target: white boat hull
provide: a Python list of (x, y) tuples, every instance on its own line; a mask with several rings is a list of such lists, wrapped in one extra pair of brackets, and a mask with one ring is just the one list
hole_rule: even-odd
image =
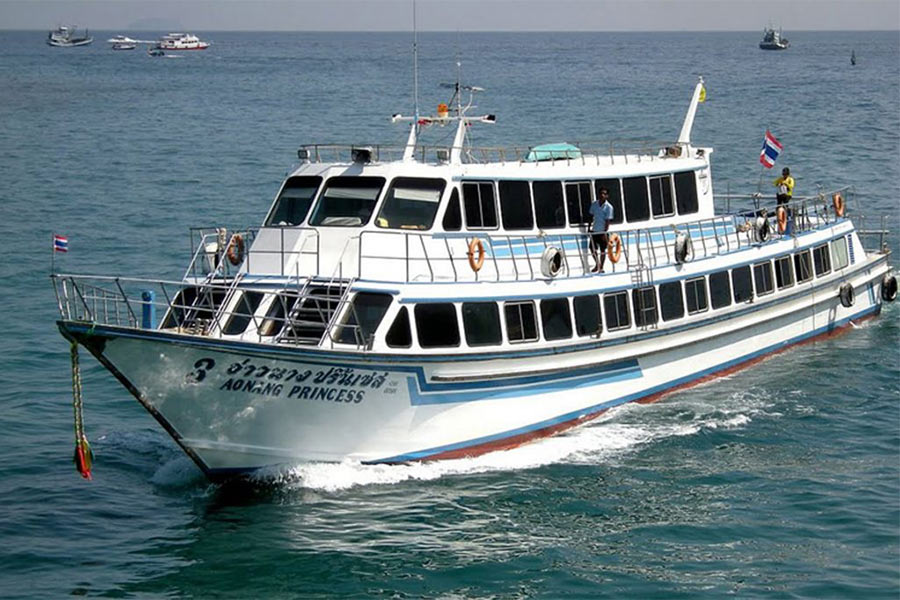
[[(227, 341), (161, 332), (60, 322), (63, 333), (85, 345), (122, 382), (213, 480), (279, 464), (312, 461), (404, 462), (469, 456), (513, 446), (575, 426), (625, 402), (653, 400), (680, 387), (728, 372), (791, 346), (839, 330), (852, 322), (878, 313), (881, 309), (880, 280), (888, 268), (886, 257), (874, 257), (847, 270), (842, 276), (797, 286), (795, 292), (771, 302), (761, 299), (680, 329), (648, 331), (622, 340), (598, 341), (585, 349), (501, 358), (497, 355), (425, 357), (357, 354)], [(837, 289), (847, 280), (857, 289), (855, 303), (848, 308), (841, 305)]]

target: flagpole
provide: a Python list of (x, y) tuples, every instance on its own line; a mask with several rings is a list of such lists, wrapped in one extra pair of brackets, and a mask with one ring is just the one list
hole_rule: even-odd
[(55, 233), (51, 232), (51, 275), (55, 273), (55, 256), (56, 252), (55, 247)]

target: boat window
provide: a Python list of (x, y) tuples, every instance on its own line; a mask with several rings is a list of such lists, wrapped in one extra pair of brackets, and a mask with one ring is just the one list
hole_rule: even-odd
[(671, 175), (667, 175), (651, 177), (649, 179), (652, 212), (654, 217), (673, 215), (675, 211), (674, 202), (672, 197), (671, 180)]
[(766, 262), (754, 264), (754, 279), (757, 295), (763, 295), (771, 293), (774, 291), (774, 284), (772, 274), (771, 262), (765, 261)]
[[(708, 309), (706, 282), (704, 277), (697, 278), (685, 281), (685, 293), (688, 313), (693, 314), (705, 311)], [(726, 288), (725, 297), (728, 298), (729, 294)], [(724, 280), (727, 286), (727, 273)]]
[(678, 214), (690, 214), (698, 212), (698, 204), (696, 180), (694, 171), (687, 171), (685, 172), (676, 173), (674, 177), (675, 181), (676, 202)]
[(751, 274), (749, 265), (732, 269), (732, 282), (734, 303), (738, 303), (750, 301), (753, 297), (753, 292)]
[(540, 304), (544, 338), (549, 341), (572, 338), (572, 327), (569, 306), (569, 302), (567, 298), (543, 299)]
[(230, 317), (222, 332), (227, 335), (238, 335), (244, 333), (264, 294), (262, 292), (248, 291), (241, 295), (233, 309)]
[(498, 305), (494, 302), (473, 302), (471, 303), (463, 303), (462, 310), (464, 329), (467, 345), (472, 346), (499, 345), (502, 341), (502, 337)]
[(387, 333), (385, 338), (386, 344), (390, 347), (396, 347), (407, 348), (412, 345), (410, 322), (407, 307), (403, 306), (399, 311)]
[(273, 298), (266, 315), (259, 328), (259, 335), (267, 337), (278, 335), (283, 330), (286, 320), (286, 316), (290, 314), (298, 299), (298, 295), (286, 293), (284, 294), (279, 293)]
[(420, 346), (424, 348), (447, 347), (455, 347), (460, 345), (460, 340), (456, 310), (455, 306), (451, 303), (429, 303), (416, 305), (414, 310), (416, 323), (416, 328)]
[(604, 313), (608, 331), (626, 328), (630, 326), (630, 318), (626, 291), (621, 292), (611, 293), (604, 294), (603, 300), (604, 304)]
[(578, 336), (600, 336), (602, 328), (602, 322), (600, 308), (599, 296), (595, 295), (587, 295), (573, 297), (573, 303), (575, 318), (576, 332)]
[(619, 179), (601, 179), (595, 181), (595, 189), (597, 199), (601, 188), (606, 188), (609, 193), (609, 201), (615, 211), (611, 223), (616, 224), (623, 223), (625, 215), (623, 210), (622, 191), (622, 185)]
[(660, 284), (659, 290), (662, 319), (667, 321), (684, 317), (684, 302), (681, 281)]
[(810, 254), (809, 250), (805, 250), (794, 255), (794, 263), (797, 281), (801, 283), (812, 279), (812, 267)]
[(529, 301), (523, 302), (509, 302), (504, 304), (504, 312), (508, 339), (510, 343), (533, 341), (538, 339), (535, 309), (533, 302)]
[(291, 177), (287, 179), (268, 217), (265, 222), (265, 226), (296, 226), (301, 224), (305, 219), (317, 191), (323, 178), (312, 176), (303, 177)]
[(649, 209), (647, 183), (646, 178), (642, 176), (623, 179), (624, 200), (625, 210), (625, 216), (628, 222), (635, 222), (648, 220), (650, 215)]
[(788, 288), (794, 284), (794, 280), (790, 256), (786, 256), (776, 259), (774, 264), (775, 268), (775, 278), (778, 289)]
[(177, 327), (182, 327), (191, 325), (198, 321), (211, 321), (226, 297), (227, 293), (225, 289), (219, 288), (200, 288), (191, 286), (184, 288), (178, 292), (172, 301), (168, 312), (161, 328), (165, 329)]
[(561, 181), (534, 181), (533, 185), (534, 206), (538, 229), (556, 229), (565, 227), (566, 221), (563, 197), (563, 190)]
[(380, 192), (384, 185), (386, 179), (379, 177), (369, 177), (343, 176), (330, 178), (326, 183), (324, 191), (320, 196), (311, 220), (312, 225), (321, 226), (351, 227), (365, 225), (370, 219)]
[(460, 231), (462, 224), (461, 213), (458, 188), (453, 187), (451, 194), (443, 219), (442, 226), (445, 231)]
[(369, 345), (375, 332), (384, 316), (392, 301), (392, 296), (389, 294), (372, 292), (357, 292), (343, 317), (336, 334), (336, 341), (344, 344)]
[(480, 182), (476, 183), (463, 183), (463, 203), (467, 228), (474, 229), (492, 229), (498, 227), (493, 184), (489, 182)]
[(591, 186), (590, 182), (578, 182), (576, 183), (567, 183), (565, 187), (567, 209), (568, 211), (568, 221), (570, 225), (574, 225), (587, 224), (591, 222), (591, 216), (589, 212), (592, 197)]
[(731, 291), (729, 281), (729, 275), (728, 271), (722, 271), (710, 274), (709, 279), (710, 294), (712, 307), (717, 309), (729, 306), (731, 303)]
[(527, 181), (499, 181), (498, 186), (500, 199), (503, 228), (507, 230), (529, 230), (533, 228), (534, 222), (531, 205), (531, 200), (529, 186)]
[(828, 249), (828, 244), (824, 244), (813, 249), (813, 260), (816, 276), (820, 277), (830, 272), (831, 268), (830, 255)]
[(396, 178), (392, 182), (375, 222), (376, 226), (383, 228), (423, 230), (431, 229), (446, 183), (444, 179), (406, 178)]
[(632, 295), (632, 301), (635, 324), (638, 328), (658, 323), (658, 315), (656, 297), (656, 291), (654, 287), (646, 287), (633, 290)]
[(831, 242), (832, 256), (832, 265), (835, 270), (844, 268), (848, 265), (849, 261), (847, 249), (847, 242), (843, 237), (834, 240)]

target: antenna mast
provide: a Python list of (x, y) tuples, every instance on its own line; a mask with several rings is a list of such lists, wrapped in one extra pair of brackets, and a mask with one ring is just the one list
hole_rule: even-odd
[(418, 66), (417, 35), (416, 6), (416, 0), (413, 0), (413, 20), (414, 38), (413, 47), (414, 69), (414, 107), (416, 123), (412, 124), (416, 127), (420, 116), (419, 110), (418, 93)]

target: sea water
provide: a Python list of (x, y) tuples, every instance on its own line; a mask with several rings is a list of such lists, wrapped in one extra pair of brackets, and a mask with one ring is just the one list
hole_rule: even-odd
[[(0, 597), (271, 598), (317, 597), (854, 598), (897, 598), (900, 593), (900, 310), (896, 305), (843, 335), (792, 349), (737, 374), (673, 394), (658, 404), (621, 406), (581, 429), (517, 449), (472, 459), (388, 467), (348, 463), (295, 465), (269, 471), (248, 486), (211, 486), (154, 421), (104, 369), (84, 353), (85, 428), (96, 453), (93, 482), (82, 480), (72, 466), (73, 437), (69, 347), (57, 332), (55, 299), (48, 279), (52, 233), (68, 236), (70, 253), (54, 257), (57, 271), (179, 279), (189, 259), (188, 226), (257, 226), (302, 143), (403, 143), (407, 129), (389, 122), (390, 114), (414, 112), (410, 34), (208, 33), (211, 49), (166, 59), (109, 50), (105, 44), (69, 49), (49, 48), (40, 32), (0, 32), (0, 298)], [(672, 141), (677, 136), (697, 77), (704, 76), (709, 100), (698, 109), (692, 140), (711, 147), (716, 193), (772, 192), (771, 181), (782, 165), (792, 167), (799, 196), (853, 184), (852, 213), (887, 214), (889, 229), (900, 231), (900, 42), (896, 33), (793, 33), (790, 51), (758, 51), (758, 33), (618, 33), (420, 34), (419, 93), (423, 113), (446, 101), (460, 61), (463, 82), (484, 87), (474, 112), (497, 114), (498, 124), (472, 127), (473, 143), (486, 146), (642, 138)], [(757, 155), (768, 128), (786, 147), (774, 170), (761, 172)], [(452, 130), (436, 128), (430, 140), (449, 143)], [(158, 32), (124, 32), (138, 39), (153, 39)], [(94, 32), (98, 41), (123, 32)], [(896, 232), (888, 246), (900, 250)]]

